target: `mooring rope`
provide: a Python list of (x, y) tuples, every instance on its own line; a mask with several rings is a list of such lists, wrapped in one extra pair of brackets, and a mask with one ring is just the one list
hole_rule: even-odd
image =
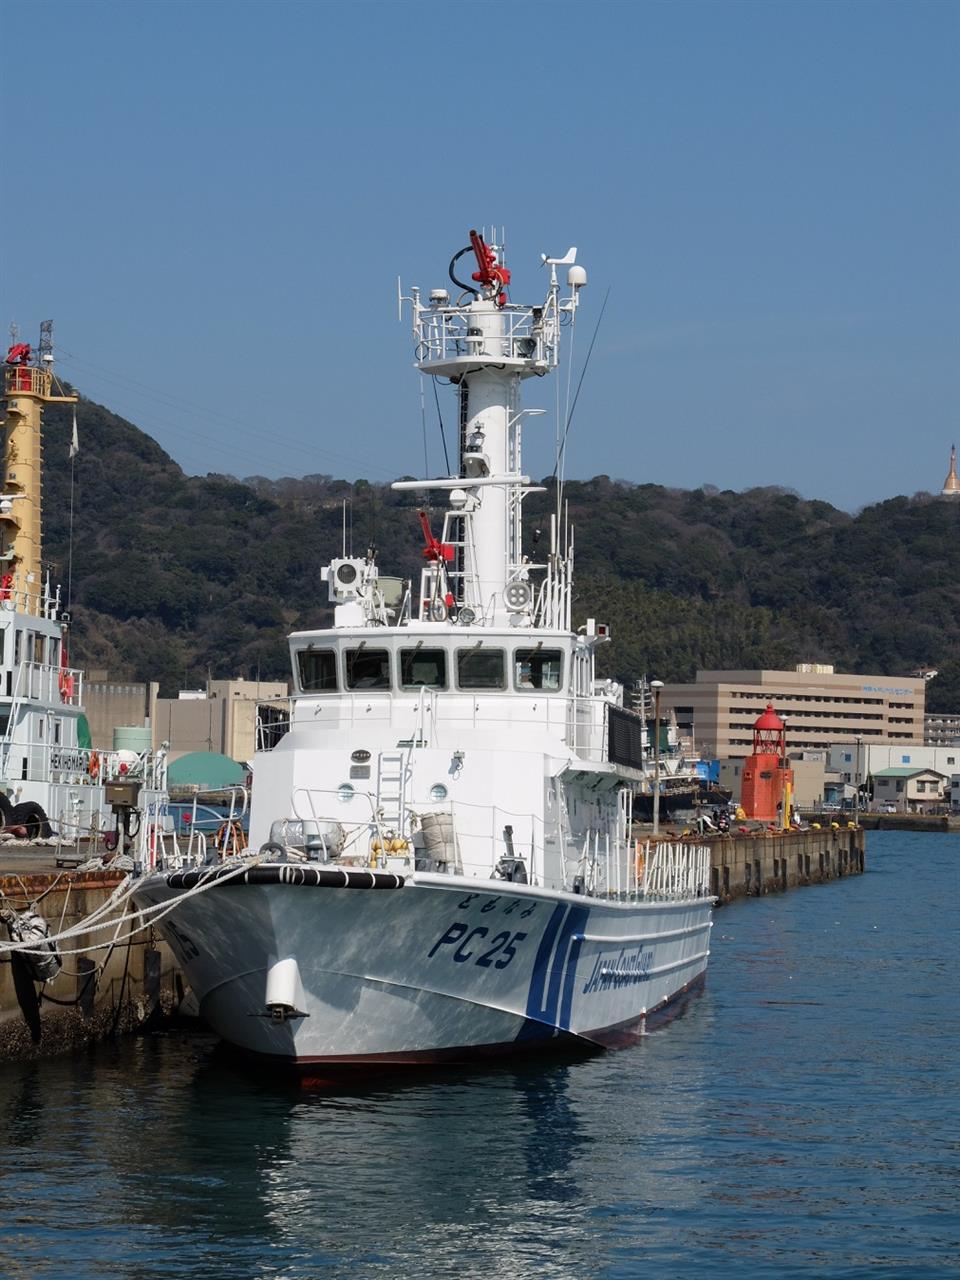
[(167, 901), (153, 904), (121, 917), (121, 922), (140, 923), (121, 937), (115, 936), (111, 940), (73, 948), (62, 948), (60, 943), (77, 937), (113, 927), (116, 921), (101, 919), (105, 914), (119, 906), (125, 899), (129, 899), (142, 881), (129, 876), (115, 889), (106, 902), (82, 920), (57, 934), (49, 935), (42, 942), (32, 947), (14, 942), (0, 943), (0, 955), (15, 952), (26, 955), (48, 953), (50, 944), (55, 944), (61, 955), (78, 955), (101, 950), (129, 941), (176, 909), (186, 900), (212, 888), (219, 887), (244, 873), (267, 855), (259, 852), (224, 873), (222, 863), (199, 869), (204, 877), (198, 884)]

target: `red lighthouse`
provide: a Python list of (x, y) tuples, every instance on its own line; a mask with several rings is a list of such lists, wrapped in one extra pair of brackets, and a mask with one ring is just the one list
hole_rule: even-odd
[(789, 826), (794, 774), (787, 764), (784, 722), (776, 715), (772, 704), (768, 704), (765, 711), (755, 722), (753, 733), (753, 751), (744, 764), (741, 805), (747, 817), (766, 822), (772, 822), (780, 818), (784, 827)]

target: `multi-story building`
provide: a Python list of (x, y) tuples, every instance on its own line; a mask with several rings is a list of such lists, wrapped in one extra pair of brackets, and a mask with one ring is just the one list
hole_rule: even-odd
[(960, 745), (960, 713), (955, 714), (941, 713), (929, 713), (924, 716), (924, 742), (928, 745), (934, 746), (947, 745)]
[(673, 711), (681, 734), (693, 734), (699, 753), (722, 758), (745, 757), (751, 753), (753, 724), (769, 702), (785, 722), (787, 752), (825, 750), (839, 742), (923, 743), (924, 735), (925, 682), (923, 678), (843, 674), (826, 665), (803, 664), (791, 671), (699, 671), (693, 684), (664, 685), (659, 702), (664, 714)]

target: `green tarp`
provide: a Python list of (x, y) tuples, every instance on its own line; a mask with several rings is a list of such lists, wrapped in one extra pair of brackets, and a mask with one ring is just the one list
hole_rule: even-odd
[(245, 774), (243, 767), (224, 755), (210, 752), (194, 752), (180, 757), (170, 764), (168, 770), (168, 783), (171, 787), (193, 785), (209, 789), (214, 789), (244, 784)]

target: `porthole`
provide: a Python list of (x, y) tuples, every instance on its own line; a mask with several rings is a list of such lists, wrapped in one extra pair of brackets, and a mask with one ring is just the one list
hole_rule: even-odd
[(348, 783), (344, 783), (338, 788), (337, 795), (339, 801), (343, 803), (349, 802), (354, 797), (354, 787)]
[(429, 794), (432, 802), (440, 802), (446, 799), (448, 795), (448, 789), (443, 783), (437, 783), (432, 786)]

